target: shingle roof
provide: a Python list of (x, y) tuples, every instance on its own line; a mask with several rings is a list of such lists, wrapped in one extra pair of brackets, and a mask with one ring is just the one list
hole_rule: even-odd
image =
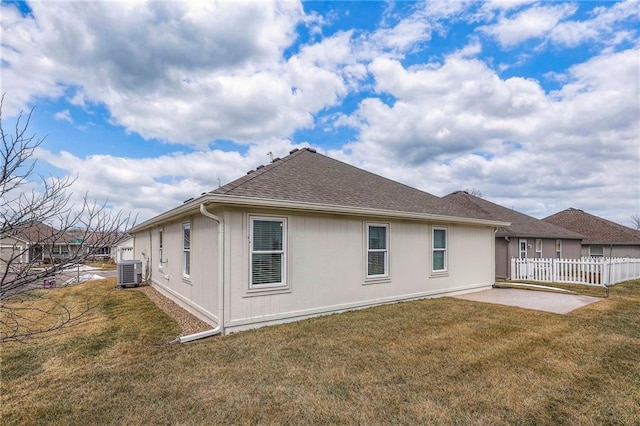
[(496, 234), (497, 238), (506, 236), (513, 237), (545, 238), (560, 239), (583, 239), (585, 236), (540, 220), (522, 213), (512, 210), (478, 197), (471, 195), (464, 191), (458, 191), (444, 197), (444, 199), (461, 204), (468, 208), (477, 210), (482, 212), (493, 219), (507, 222), (511, 222), (511, 226), (504, 228), (500, 228)]
[(14, 228), (5, 230), (5, 235), (16, 237), (29, 243), (38, 242), (43, 243), (47, 243), (55, 241), (60, 237), (60, 231), (58, 231), (54, 228), (44, 223), (36, 221), (24, 224)]
[(294, 150), (286, 157), (274, 160), (271, 164), (259, 167), (246, 175), (211, 192), (215, 194), (220, 194), (342, 206), (368, 208), (404, 212), (432, 214), (481, 219), (490, 219), (482, 212), (473, 211), (452, 202), (317, 153), (314, 149), (305, 148), (298, 150)]
[(570, 208), (543, 219), (543, 221), (586, 235), (586, 239), (582, 243), (589, 244), (636, 244), (640, 245), (640, 231), (625, 226), (585, 212), (574, 208)]

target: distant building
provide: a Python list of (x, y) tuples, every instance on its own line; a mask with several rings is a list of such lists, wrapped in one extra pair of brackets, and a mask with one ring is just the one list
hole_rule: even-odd
[(569, 208), (541, 220), (584, 235), (581, 252), (582, 256), (609, 257), (625, 257), (640, 258), (640, 231), (625, 226), (574, 208)]
[(458, 203), (462, 206), (483, 213), (489, 217), (506, 222), (510, 222), (509, 226), (499, 228), (495, 234), (496, 268), (496, 279), (508, 279), (511, 275), (511, 258), (581, 258), (581, 243), (584, 235), (554, 225), (472, 195), (464, 191), (458, 191), (444, 197), (443, 199)]

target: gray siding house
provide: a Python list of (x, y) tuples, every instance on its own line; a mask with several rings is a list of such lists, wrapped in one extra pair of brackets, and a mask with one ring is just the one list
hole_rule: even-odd
[(582, 234), (565, 229), (472, 195), (464, 191), (458, 191), (443, 197), (447, 201), (455, 203), (483, 214), (496, 220), (510, 222), (509, 226), (499, 228), (496, 233), (495, 249), (496, 279), (510, 279), (511, 258), (559, 258), (576, 259), (581, 257), (581, 240), (586, 237)]
[(585, 235), (581, 248), (581, 256), (610, 257), (623, 257), (640, 258), (640, 231), (625, 226), (574, 208), (570, 208), (542, 219), (546, 222)]
[(440, 198), (319, 154), (314, 149), (304, 148), (251, 171), (244, 176), (134, 227), (130, 232), (134, 237), (134, 257), (143, 261), (146, 277), (155, 288), (214, 327), (203, 334), (184, 337), (183, 341), (223, 333), (403, 300), (474, 291), (494, 285), (495, 245), (494, 231), (509, 225)]

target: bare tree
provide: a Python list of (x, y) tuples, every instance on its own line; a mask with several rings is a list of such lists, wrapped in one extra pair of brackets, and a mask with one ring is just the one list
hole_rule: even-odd
[[(33, 110), (26, 114), (19, 114), (11, 132), (6, 132), (2, 117), (3, 95), (0, 101), (0, 132), (2, 139), (0, 154), (3, 160), (0, 177), (0, 325), (5, 329), (0, 336), (0, 341), (11, 337), (12, 333), (6, 331), (16, 314), (14, 304), (8, 302), (11, 298), (29, 290), (60, 271), (93, 258), (97, 250), (112, 246), (134, 221), (130, 214), (110, 211), (107, 202), (92, 201), (86, 193), (80, 203), (71, 203), (72, 186), (78, 177), (68, 176), (64, 178), (45, 178), (35, 173), (36, 160), (32, 156), (45, 139), (27, 133)], [(24, 334), (13, 329), (15, 336)], [(70, 315), (66, 322), (72, 321)]]
[(632, 214), (631, 217), (632, 223), (635, 228), (635, 229), (640, 230), (640, 214)]

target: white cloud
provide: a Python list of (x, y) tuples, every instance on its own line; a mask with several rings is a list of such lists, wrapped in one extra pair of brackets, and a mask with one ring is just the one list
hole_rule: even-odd
[[(622, 2), (612, 3), (610, 7), (596, 7), (587, 20), (570, 20), (578, 9), (578, 5), (574, 3), (562, 3), (550, 6), (537, 4), (530, 7), (521, 9), (510, 15), (510, 10), (519, 8), (522, 4), (506, 2), (512, 7), (504, 8), (496, 23), (480, 27), (481, 31), (495, 38), (504, 47), (511, 48), (525, 41), (532, 39), (538, 39), (545, 43), (574, 47), (585, 42), (589, 42), (607, 45), (618, 45), (625, 41), (633, 41), (637, 32), (619, 28), (620, 24), (632, 22), (640, 17), (640, 3), (635, 0), (629, 0)], [(493, 10), (493, 4), (484, 4), (483, 10)], [(484, 19), (490, 19), (490, 15), (484, 15)]]
[(73, 124), (73, 120), (70, 114), (70, 113), (69, 109), (64, 109), (54, 114), (54, 119), (61, 121), (66, 121)]
[(496, 24), (484, 27), (483, 31), (496, 38), (501, 45), (507, 47), (513, 46), (531, 38), (535, 38), (542, 37), (550, 31), (562, 20), (574, 14), (577, 10), (577, 5), (569, 3), (550, 6), (541, 6), (537, 5), (519, 12), (513, 17), (502, 16)]
[(631, 49), (613, 54), (603, 54), (569, 69), (563, 86), (556, 92), (546, 93), (537, 81), (518, 77), (503, 79), (481, 61), (451, 56), (442, 63), (407, 69), (395, 60), (378, 59), (369, 66), (379, 92), (392, 95), (395, 100), (391, 106), (374, 97), (362, 101), (356, 114), (340, 119), (359, 129), (358, 139), (335, 154), (353, 163), (439, 195), (470, 187), (479, 188), (486, 196), (510, 201), (523, 211), (543, 216), (554, 213), (554, 209), (569, 199), (588, 210), (597, 198), (612, 205), (598, 210), (614, 220), (625, 221), (620, 213), (637, 207), (640, 191), (640, 140), (640, 104), (638, 49)]
[[(326, 69), (321, 59), (311, 61), (295, 56), (284, 62), (282, 53), (295, 39), (295, 26), (304, 20), (302, 8), (298, 2), (138, 2), (132, 3), (96, 2), (48, 3), (33, 3), (33, 17), (21, 17), (12, 6), (3, 5), (3, 58), (8, 64), (3, 70), (3, 85), (12, 87), (12, 99), (16, 105), (7, 106), (7, 113), (15, 112), (38, 96), (57, 98), (69, 89), (73, 104), (85, 105), (86, 101), (102, 103), (109, 109), (112, 122), (144, 137), (202, 146), (219, 137), (247, 143), (255, 139), (287, 137), (296, 129), (312, 126), (314, 113), (335, 103), (345, 92), (345, 83), (335, 70)], [(336, 45), (331, 38), (323, 42), (330, 46), (324, 54), (330, 62)]]
[(92, 198), (101, 201), (107, 200), (118, 209), (139, 213), (139, 220), (145, 220), (157, 214), (179, 205), (185, 200), (218, 187), (218, 180), (223, 185), (242, 176), (259, 165), (269, 163), (268, 152), (272, 152), (276, 157), (285, 157), (291, 149), (301, 147), (305, 144), (294, 144), (287, 140), (272, 139), (250, 147), (246, 154), (216, 150), (169, 154), (153, 158), (126, 158), (107, 155), (93, 155), (83, 158), (68, 152), (53, 153), (43, 149), (38, 149), (35, 157), (64, 171), (66, 175), (79, 177), (70, 189), (73, 193), (71, 203), (80, 203), (83, 195), (88, 192)]
[(574, 46), (587, 41), (594, 41), (603, 42), (607, 44), (617, 45), (624, 41), (632, 40), (635, 31), (620, 31), (617, 26), (620, 22), (624, 22), (640, 17), (640, 3), (635, 0), (629, 0), (627, 1), (613, 4), (610, 8), (602, 7), (595, 9), (592, 18), (584, 21), (568, 21), (559, 23), (550, 33), (548, 37), (551, 42), (568, 46)]

